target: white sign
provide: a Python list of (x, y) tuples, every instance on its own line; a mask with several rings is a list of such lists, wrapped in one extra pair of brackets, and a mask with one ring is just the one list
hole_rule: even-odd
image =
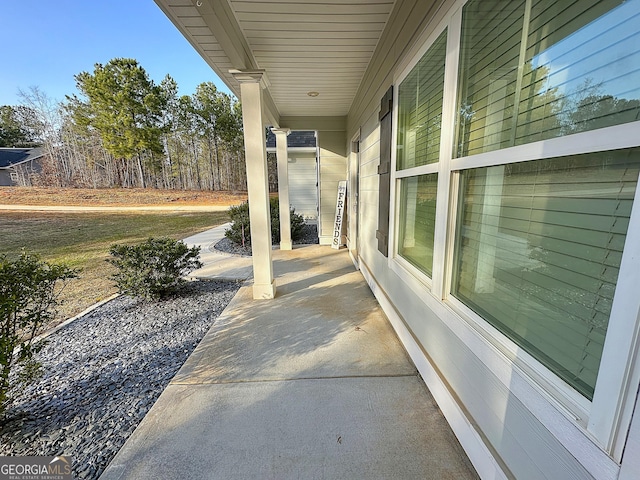
[(336, 211), (334, 225), (334, 229), (332, 245), (332, 249), (339, 249), (342, 244), (342, 228), (344, 208), (346, 200), (346, 181), (340, 181), (338, 185), (337, 201), (336, 206)]

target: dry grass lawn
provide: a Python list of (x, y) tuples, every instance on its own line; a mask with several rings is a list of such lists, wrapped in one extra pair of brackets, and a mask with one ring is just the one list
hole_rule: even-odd
[(50, 212), (31, 212), (0, 210), (0, 254), (16, 257), (22, 249), (41, 255), (42, 259), (54, 263), (65, 263), (71, 267), (81, 269), (80, 278), (71, 280), (65, 288), (62, 295), (63, 303), (59, 311), (56, 323), (79, 313), (98, 301), (108, 297), (116, 291), (110, 278), (114, 268), (107, 262), (109, 247), (115, 243), (133, 244), (152, 236), (168, 236), (178, 240), (229, 221), (226, 212), (198, 212), (134, 213), (118, 212), (117, 206), (167, 205), (173, 207), (179, 205), (225, 205), (236, 204), (246, 200), (246, 195), (214, 192), (193, 192), (150, 190), (94, 190), (23, 188), (0, 188), (0, 204), (22, 204), (56, 206), (68, 205), (81, 206), (112, 205), (115, 212), (84, 212), (80, 213)]

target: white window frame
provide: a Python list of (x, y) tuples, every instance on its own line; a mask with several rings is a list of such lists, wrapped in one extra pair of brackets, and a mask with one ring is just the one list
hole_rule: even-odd
[[(556, 414), (538, 415), (540, 421), (552, 431), (557, 432), (563, 428), (555, 424), (559, 413), (579, 428), (590, 442), (594, 442), (617, 462), (621, 461), (626, 436), (630, 423), (640, 379), (640, 299), (636, 289), (640, 282), (640, 185), (635, 196), (593, 399), (589, 401), (518, 345), (451, 294), (458, 189), (460, 172), (477, 168), (625, 148), (640, 147), (640, 121), (512, 147), (460, 158), (454, 158), (455, 127), (456, 112), (459, 58), (462, 24), (462, 8), (467, 0), (452, 2), (451, 9), (441, 9), (436, 20), (425, 31), (394, 78), (395, 92), (392, 145), (390, 208), (390, 224), (392, 228), (388, 266), (419, 296), (428, 294), (427, 303), (435, 301), (449, 310), (446, 321), (458, 323), (451, 329), (470, 328), (476, 340), (464, 342), (480, 357), (485, 357), (487, 343), (503, 356), (556, 410)], [(440, 157), (437, 163), (397, 171), (398, 87), (445, 29), (447, 33), (447, 45)], [(438, 179), (432, 277), (428, 276), (398, 254), (399, 201), (400, 181), (404, 178), (438, 172)], [(575, 457), (588, 462), (589, 453), (579, 450), (585, 446), (583, 441), (573, 443)], [(494, 364), (487, 365), (499, 378), (503, 377)]]
[[(448, 186), (444, 187), (441, 173), (443, 161), (443, 150), (446, 154), (446, 142), (440, 141), (439, 161), (437, 162), (397, 171), (397, 129), (399, 114), (399, 85), (409, 74), (445, 30), (447, 31), (447, 62), (445, 66), (444, 89), (443, 96), (446, 104), (447, 87), (448, 75), (447, 67), (449, 63), (449, 53), (451, 33), (448, 19), (442, 19), (421, 44), (421, 48), (413, 55), (411, 60), (394, 80), (395, 90), (395, 98), (393, 104), (393, 120), (391, 170), (392, 177), (390, 195), (391, 202), (390, 209), (390, 225), (393, 229), (393, 234), (389, 235), (390, 239), (390, 254), (387, 265), (416, 292), (424, 291), (425, 286), (428, 290), (433, 290), (434, 286), (433, 277), (437, 279), (440, 272), (436, 272), (436, 268), (441, 262), (437, 261), (436, 255), (441, 253), (438, 247), (438, 214), (436, 206), (436, 222), (434, 234), (434, 246), (432, 272), (431, 277), (400, 256), (398, 252), (397, 237), (399, 230), (399, 209), (400, 181), (405, 178), (438, 173), (438, 179), (436, 205), (441, 201), (441, 189), (448, 190)], [(445, 106), (443, 103), (442, 126), (447, 125), (446, 121), (450, 121), (445, 112)], [(441, 139), (444, 135), (444, 127), (441, 131)]]

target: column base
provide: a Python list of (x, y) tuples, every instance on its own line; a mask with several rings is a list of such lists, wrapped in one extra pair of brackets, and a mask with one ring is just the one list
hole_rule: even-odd
[(258, 284), (254, 283), (253, 288), (253, 299), (274, 299), (276, 291), (276, 284), (274, 279), (270, 284)]
[(281, 240), (280, 245), (280, 250), (292, 250), (292, 242), (282, 242)]

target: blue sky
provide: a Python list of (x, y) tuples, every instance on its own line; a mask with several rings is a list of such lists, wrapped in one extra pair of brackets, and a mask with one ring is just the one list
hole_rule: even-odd
[(157, 84), (169, 73), (177, 82), (180, 94), (192, 94), (199, 83), (211, 80), (220, 89), (228, 93), (227, 88), (152, 0), (1, 0), (0, 17), (0, 105), (19, 105), (18, 89), (27, 90), (31, 86), (37, 86), (51, 98), (62, 101), (66, 95), (77, 93), (74, 76), (82, 71), (93, 72), (95, 63), (104, 64), (116, 57), (135, 58)]

